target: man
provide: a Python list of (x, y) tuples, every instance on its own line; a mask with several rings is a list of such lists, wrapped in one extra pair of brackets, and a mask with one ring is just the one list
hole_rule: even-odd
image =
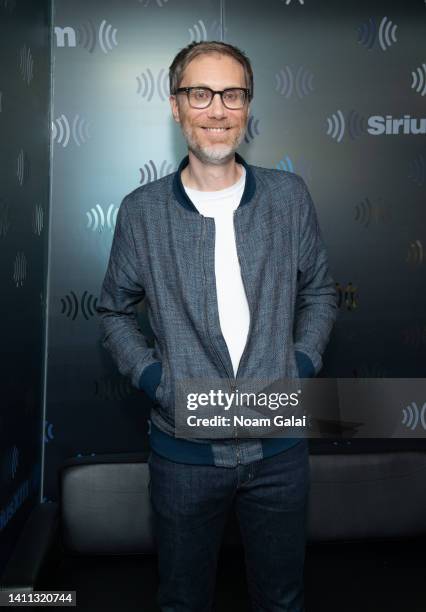
[[(255, 611), (304, 611), (303, 578), (309, 474), (308, 444), (305, 438), (272, 438), (186, 439), (174, 436), (177, 380), (197, 378), (227, 379), (233, 391), (242, 377), (272, 380), (313, 376), (322, 368), (322, 356), (337, 314), (335, 292), (312, 201), (303, 180), (295, 174), (249, 165), (236, 151), (245, 134), (253, 91), (253, 72), (247, 56), (233, 45), (214, 41), (190, 44), (179, 52), (170, 66), (170, 102), (174, 120), (180, 124), (189, 149), (176, 172), (138, 188), (124, 198), (119, 210), (109, 262), (97, 309), (103, 321), (103, 346), (111, 352), (120, 372), (152, 398), (149, 466), (151, 499), (158, 552), (160, 580), (158, 603), (163, 612), (202, 612), (210, 610), (213, 603), (217, 560), (226, 519), (233, 503), (241, 530), (251, 600)], [(134, 307), (144, 296), (156, 344), (150, 349), (137, 324)]]

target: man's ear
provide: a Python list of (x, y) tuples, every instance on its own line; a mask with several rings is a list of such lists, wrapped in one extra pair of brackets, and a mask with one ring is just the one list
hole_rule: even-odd
[(178, 105), (177, 98), (174, 94), (169, 96), (169, 100), (171, 107), (172, 113), (175, 121), (178, 123), (180, 122), (179, 109)]

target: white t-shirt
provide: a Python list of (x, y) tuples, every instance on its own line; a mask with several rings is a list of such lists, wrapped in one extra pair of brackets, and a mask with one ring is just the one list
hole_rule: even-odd
[(216, 287), (220, 324), (221, 330), (229, 351), (235, 375), (246, 343), (250, 320), (248, 304), (241, 276), (240, 266), (237, 255), (233, 219), (233, 212), (239, 205), (245, 185), (246, 173), (244, 166), (242, 166), (242, 176), (235, 184), (222, 190), (207, 192), (184, 187), (185, 191), (200, 213), (204, 216), (215, 218), (215, 265)]

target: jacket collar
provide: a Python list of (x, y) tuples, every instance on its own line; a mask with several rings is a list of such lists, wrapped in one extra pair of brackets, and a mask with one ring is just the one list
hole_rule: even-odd
[[(186, 155), (180, 163), (178, 168), (173, 177), (173, 192), (178, 202), (185, 208), (199, 214), (198, 210), (194, 205), (188, 196), (183, 186), (181, 179), (181, 172), (189, 164), (189, 155)], [(245, 187), (238, 208), (248, 203), (252, 198), (255, 192), (256, 184), (254, 174), (249, 164), (236, 151), (235, 156), (235, 161), (245, 166), (246, 174)]]

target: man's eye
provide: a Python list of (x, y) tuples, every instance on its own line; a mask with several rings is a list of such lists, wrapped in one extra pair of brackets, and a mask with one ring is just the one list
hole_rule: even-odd
[(225, 98), (230, 101), (236, 101), (241, 96), (240, 92), (236, 91), (229, 91), (225, 93)]
[(193, 95), (198, 99), (203, 99), (207, 97), (208, 97), (208, 92), (205, 90), (199, 89), (201, 90), (197, 90), (193, 91)]

